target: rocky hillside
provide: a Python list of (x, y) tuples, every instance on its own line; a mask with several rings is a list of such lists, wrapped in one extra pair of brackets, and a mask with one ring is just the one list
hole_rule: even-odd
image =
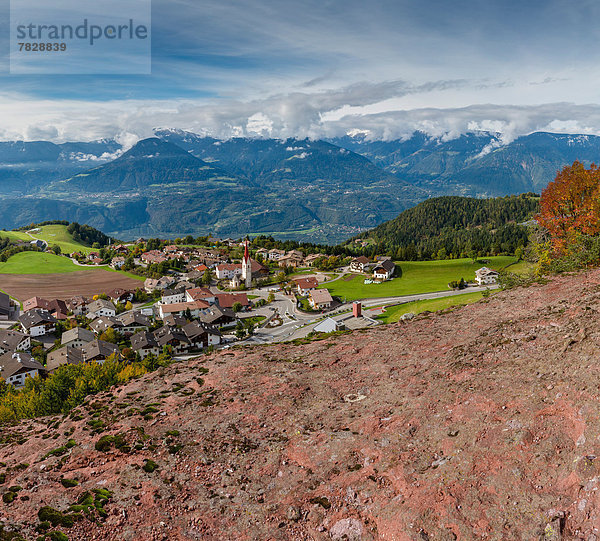
[(25, 539), (37, 539), (34, 528), (65, 532), (69, 540), (267, 540), (337, 540), (572, 539), (597, 540), (600, 523), (600, 363), (600, 270), (558, 279), (547, 284), (498, 294), (486, 301), (444, 314), (422, 315), (412, 321), (300, 345), (288, 344), (223, 352), (176, 365), (92, 398), (68, 417), (30, 421), (2, 432), (0, 479), (4, 502), (0, 507), (0, 519), (8, 530), (19, 530)]

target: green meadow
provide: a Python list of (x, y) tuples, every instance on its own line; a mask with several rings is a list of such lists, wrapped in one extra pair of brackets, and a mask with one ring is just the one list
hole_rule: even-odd
[(0, 274), (43, 274), (62, 273), (77, 272), (86, 268), (75, 265), (69, 258), (47, 253), (27, 251), (18, 253), (11, 257), (5, 262), (0, 262)]
[[(328, 289), (332, 295), (347, 301), (360, 299), (389, 297), (439, 291), (447, 291), (449, 282), (463, 278), (467, 281), (473, 281), (475, 277), (475, 271), (482, 266), (487, 266), (497, 271), (516, 263), (516, 258), (511, 256), (496, 256), (485, 258), (474, 263), (471, 259), (438, 260), (432, 261), (411, 261), (397, 262), (402, 270), (402, 276), (379, 284), (363, 284), (367, 275), (347, 275), (335, 281), (320, 286)], [(524, 271), (525, 267), (520, 262), (507, 270), (513, 271)]]

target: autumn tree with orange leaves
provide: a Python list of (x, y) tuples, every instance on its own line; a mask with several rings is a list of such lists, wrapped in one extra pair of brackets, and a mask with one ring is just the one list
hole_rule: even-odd
[(600, 231), (600, 169), (593, 163), (588, 170), (580, 161), (575, 161), (572, 165), (566, 167), (558, 173), (554, 181), (550, 182), (542, 192), (540, 204), (540, 213), (535, 217), (539, 224), (549, 232), (552, 249), (556, 255), (561, 255), (566, 251), (570, 243), (574, 242), (581, 235), (597, 235)]

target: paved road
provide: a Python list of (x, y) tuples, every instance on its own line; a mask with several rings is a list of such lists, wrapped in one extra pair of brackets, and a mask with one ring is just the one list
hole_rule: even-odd
[[(304, 337), (310, 333), (323, 317), (333, 317), (333, 319), (343, 319), (352, 308), (352, 302), (343, 304), (331, 312), (323, 314), (308, 314), (298, 311), (294, 302), (280, 294), (276, 294), (276, 301), (268, 306), (252, 312), (253, 314), (260, 313), (260, 310), (267, 309), (262, 315), (272, 314), (269, 306), (277, 306), (281, 315), (286, 313), (279, 308), (284, 305), (293, 317), (284, 317), (284, 324), (278, 327), (257, 329), (255, 335), (245, 340), (243, 344), (260, 344), (278, 342)], [(463, 290), (455, 291), (451, 290), (410, 295), (380, 298), (363, 299), (361, 302), (364, 308), (394, 304), (401, 304), (414, 301), (447, 297), (499, 288), (498, 284), (490, 287), (471, 286)], [(250, 294), (259, 294), (256, 290)]]

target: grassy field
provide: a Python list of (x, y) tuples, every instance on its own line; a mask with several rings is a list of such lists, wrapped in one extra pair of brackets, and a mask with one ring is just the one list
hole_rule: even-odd
[(68, 258), (48, 253), (36, 252), (21, 252), (11, 257), (5, 262), (0, 264), (0, 274), (47, 274), (76, 272), (86, 269), (82, 267), (76, 265)]
[(524, 274), (533, 270), (534, 266), (533, 264), (525, 261), (521, 261), (507, 267), (506, 270), (509, 272), (517, 274)]
[(0, 263), (0, 274), (19, 274), (24, 275), (47, 274), (60, 274), (87, 271), (97, 271), (101, 270), (130, 278), (139, 281), (144, 281), (145, 277), (126, 272), (113, 270), (107, 267), (81, 266), (74, 264), (69, 258), (48, 253), (36, 252), (21, 252), (9, 258), (7, 262)]
[(32, 241), (31, 237), (24, 232), (20, 231), (0, 231), (0, 238), (8, 238), (13, 241)]
[(87, 254), (95, 250), (93, 249), (73, 240), (71, 234), (67, 232), (67, 225), (52, 225), (42, 226), (39, 232), (32, 233), (33, 237), (46, 241), (49, 246), (56, 244), (60, 247), (63, 253), (69, 254), (76, 251)]
[(376, 318), (386, 323), (393, 323), (399, 321), (402, 315), (411, 312), (417, 314), (426, 311), (434, 312), (455, 306), (459, 306), (469, 304), (476, 302), (482, 298), (482, 292), (476, 292), (436, 299), (430, 299), (401, 304), (387, 308), (385, 312)]
[[(72, 236), (67, 231), (67, 226), (55, 224), (40, 227), (40, 232), (31, 233), (33, 237), (47, 242), (49, 246), (56, 244), (60, 247), (63, 253), (69, 254), (76, 251), (86, 254), (95, 250), (73, 240)], [(13, 240), (31, 241), (33, 238), (23, 231), (0, 231), (0, 237), (7, 237)]]
[[(448, 283), (463, 278), (467, 281), (474, 280), (476, 270), (485, 265), (498, 271), (517, 260), (513, 257), (507, 256), (485, 257), (486, 264), (480, 261), (473, 263), (471, 259), (465, 259), (430, 261), (414, 261), (398, 262), (402, 269), (402, 276), (380, 284), (364, 284), (365, 275), (348, 275), (333, 282), (320, 286), (327, 288), (333, 296), (337, 296), (346, 301), (369, 298), (379, 298), (448, 290)], [(509, 269), (516, 273), (518, 264)]]

